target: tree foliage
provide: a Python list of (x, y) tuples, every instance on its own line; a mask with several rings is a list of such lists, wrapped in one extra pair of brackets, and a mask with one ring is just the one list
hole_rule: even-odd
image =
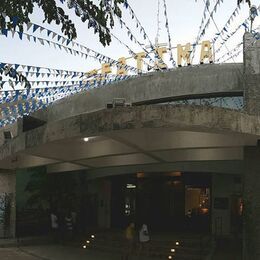
[(82, 21), (87, 23), (89, 28), (93, 28), (94, 32), (99, 34), (99, 40), (104, 46), (109, 45), (111, 41), (110, 30), (114, 25), (114, 17), (117, 16), (121, 17), (121, 11), (118, 5), (124, 2), (124, 0), (98, 0), (99, 4), (97, 5), (90, 0), (16, 0), (1, 0), (0, 9), (0, 29), (18, 29), (19, 31), (23, 31), (23, 25), (30, 22), (30, 15), (35, 11), (35, 7), (39, 7), (44, 13), (44, 22), (50, 23), (54, 22), (61, 27), (61, 31), (70, 39), (74, 39), (77, 37), (77, 33), (75, 25), (63, 8), (57, 5), (58, 1), (67, 5), (68, 9), (73, 9), (75, 13)]
[[(120, 4), (125, 2), (125, 0), (98, 0), (99, 4), (97, 5), (90, 0), (0, 0), (0, 30), (15, 30), (23, 33), (24, 25), (30, 22), (30, 16), (34, 11), (36, 7), (40, 8), (44, 14), (44, 22), (50, 23), (54, 22), (61, 27), (61, 31), (71, 40), (77, 38), (77, 33), (75, 25), (66, 12), (64, 8), (66, 3), (68, 8), (74, 10), (75, 14), (85, 23), (87, 23), (88, 29), (90, 28), (94, 29), (94, 33), (99, 35), (99, 41), (105, 46), (110, 44), (111, 40), (110, 30), (114, 25), (114, 17), (118, 16), (121, 17), (121, 11), (119, 7)], [(0, 75), (3, 75), (7, 76), (12, 87), (13, 87), (12, 80), (18, 81), (24, 84), (25, 88), (31, 88), (30, 84), (26, 78), (20, 74), (13, 68), (6, 66), (0, 68)], [(3, 85), (2, 76), (0, 76), (0, 89)]]

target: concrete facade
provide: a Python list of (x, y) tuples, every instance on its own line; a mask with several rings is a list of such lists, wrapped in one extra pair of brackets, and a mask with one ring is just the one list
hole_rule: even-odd
[[(88, 179), (132, 172), (161, 171), (180, 171), (209, 173), (213, 175), (213, 198), (222, 196), (230, 198), (237, 191), (233, 181), (234, 175), (244, 176), (244, 205), (245, 209), (244, 230), (244, 259), (256, 260), (260, 258), (260, 222), (260, 196), (259, 189), (260, 153), (257, 145), (260, 135), (260, 42), (254, 40), (251, 34), (246, 33), (244, 39), (244, 64), (205, 65), (194, 67), (180, 68), (173, 71), (153, 73), (137, 78), (78, 94), (53, 104), (45, 110), (36, 112), (33, 116), (46, 121), (45, 125), (26, 132), (22, 131), (22, 119), (16, 126), (16, 137), (0, 146), (0, 168), (13, 170), (43, 165), (47, 165), (48, 172), (58, 172), (79, 170), (85, 170)], [(184, 98), (227, 96), (238, 96), (244, 94), (245, 110), (241, 111), (207, 106), (152, 104)], [(102, 227), (109, 227), (110, 219), (107, 213), (110, 202), (109, 196), (105, 193), (100, 195), (100, 200), (104, 202), (104, 207), (99, 207), (100, 217), (98, 221)], [(216, 210), (212, 207), (212, 219), (222, 218), (225, 235), (230, 234), (230, 208), (225, 210)], [(106, 109), (106, 104), (111, 102), (115, 98), (123, 98), (134, 106), (120, 108)], [(212, 226), (213, 234), (217, 229), (213, 219)], [(83, 143), (83, 137), (89, 137), (89, 143)], [(105, 189), (110, 190), (109, 184), (104, 183)], [(0, 191), (5, 192), (5, 186), (0, 186)], [(3, 172), (3, 179), (7, 178)]]
[(112, 102), (114, 98), (124, 98), (128, 104), (143, 104), (180, 99), (187, 97), (219, 96), (224, 95), (242, 95), (243, 91), (243, 64), (204, 64), (206, 65), (179, 68), (171, 71), (151, 73), (132, 79), (127, 80), (127, 82), (121, 82), (98, 88), (78, 94), (56, 102), (45, 110), (36, 112), (33, 116), (50, 122), (78, 115), (84, 113), (88, 113), (100, 110), (106, 108), (106, 104)]

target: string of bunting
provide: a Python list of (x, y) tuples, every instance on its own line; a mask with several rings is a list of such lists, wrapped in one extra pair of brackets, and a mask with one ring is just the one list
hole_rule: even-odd
[[(249, 30), (250, 16), (244, 20), (244, 22), (237, 26), (235, 30), (234, 30), (225, 37), (225, 40), (224, 38), (222, 43), (221, 41), (220, 47), (215, 51), (216, 54), (219, 53), (225, 43), (235, 34), (242, 28), (243, 28), (248, 31)], [(260, 4), (257, 9), (260, 11)]]
[[(33, 91), (27, 90), (22, 90), (23, 94), (22, 98), (22, 102), (2, 108), (1, 115), (6, 118), (0, 121), (0, 126), (3, 126), (7, 124), (11, 123), (16, 119), (23, 116), (24, 114), (33, 112), (40, 108), (46, 107), (58, 99), (77, 93), (83, 90), (87, 90), (116, 82), (120, 80), (120, 81), (128, 79), (133, 76), (128, 75), (120, 76), (113, 80), (100, 79), (92, 82), (83, 83), (73, 86), (65, 86), (57, 88), (53, 88), (49, 89), (50, 88), (40, 89), (33, 89)], [(18, 101), (18, 97), (19, 97), (20, 91), (12, 91), (12, 93), (16, 93), (15, 96), (17, 99), (11, 100), (12, 99), (7, 100), (10, 92), (5, 90), (4, 94), (5, 98), (5, 102), (11, 102)]]
[[(86, 72), (74, 71), (66, 70), (56, 69), (38, 66), (27, 65), (21, 64), (17, 64), (0, 62), (0, 68), (2, 68), (7, 65), (9, 67), (13, 67), (16, 71), (21, 70), (20, 73), (25, 73), (28, 77), (30, 74), (28, 73), (34, 73), (45, 74), (48, 76), (54, 75), (71, 76), (73, 77), (80, 76), (80, 77), (84, 75), (85, 73)], [(46, 70), (49, 71), (45, 73), (41, 72), (42, 70)], [(26, 74), (27, 73), (29, 74)]]
[[(29, 80), (29, 82), (31, 85), (31, 87), (42, 85), (44, 85), (43, 84), (47, 86), (55, 84), (55, 85), (60, 84), (65, 85), (70, 83), (75, 84), (76, 84), (82, 81), (83, 80), (74, 80), (58, 81), (48, 80), (50, 81), (35, 81)], [(1, 86), (2, 88), (7, 84), (13, 88), (14, 89), (16, 88), (14, 87), (18, 85), (22, 82), (18, 81), (14, 81), (8, 80), (10, 81), (1, 81)]]
[[(35, 95), (43, 93), (47, 93), (49, 91), (65, 91), (61, 88), (64, 88), (65, 90), (69, 89), (71, 84), (69, 85), (65, 85), (57, 87), (52, 87), (52, 88), (41, 86), (41, 88), (22, 89), (18, 90), (8, 90), (0, 91), (0, 103), (8, 103), (16, 101), (20, 98), (24, 99), (32, 97)], [(92, 77), (92, 79), (90, 80), (79, 81), (78, 84), (86, 84), (87, 86), (92, 84), (93, 82), (94, 86), (99, 82), (105, 82), (106, 84), (110, 84), (110, 83), (124, 80), (128, 79), (131, 75), (118, 75), (114, 76), (108, 75), (110, 76), (98, 75)], [(74, 84), (75, 82), (71, 83)]]
[[(89, 26), (96, 28), (96, 30), (98, 26), (100, 30), (101, 28), (104, 32), (108, 33), (121, 44), (127, 48), (131, 56), (135, 58), (136, 54), (128, 45), (124, 43), (116, 36), (111, 32), (92, 17), (86, 10), (82, 10), (82, 8), (77, 4), (79, 3), (75, 2), (73, 4), (76, 9), (77, 7), (78, 12), (84, 17), (84, 16), (88, 16), (89, 18)], [(150, 61), (150, 62), (154, 63), (153, 59), (150, 57), (149, 52), (145, 49), (144, 49), (142, 45), (134, 36), (132, 32), (126, 24), (122, 19), (118, 17), (121, 27), (124, 26), (127, 30), (127, 35), (129, 36), (130, 40), (135, 42), (136, 43), (144, 50), (146, 54), (146, 58), (148, 57)], [(147, 65), (148, 71), (152, 69), (153, 68), (155, 68), (144, 61), (145, 64)], [(111, 8), (111, 6), (108, 7)], [(139, 70), (138, 74), (140, 72)]]
[[(104, 30), (103, 31), (104, 33), (108, 33), (121, 44), (127, 48), (131, 56), (135, 58), (136, 54), (128, 45), (123, 42), (107, 28), (106, 28), (102, 25), (96, 20), (85, 10), (82, 9), (77, 2), (70, 3), (76, 8), (78, 13), (79, 13), (82, 18), (88, 17), (89, 19), (89, 27), (93, 27), (96, 29)], [(148, 50), (145, 50), (140, 42), (138, 43), (138, 41), (134, 36), (130, 29), (128, 31), (128, 36), (130, 37), (131, 41), (134, 40), (136, 41), (146, 53), (146, 56), (149, 57), (149, 52), (146, 51)], [(145, 64), (147, 65), (148, 71), (155, 67), (151, 66), (144, 61)], [(150, 61), (154, 62), (150, 56)], [(109, 5), (109, 2), (106, 4)], [(111, 6), (108, 7), (111, 8)], [(122, 26), (123, 22), (121, 25)]]
[[(4, 119), (0, 121), (0, 126), (4, 126), (4, 125), (12, 123), (16, 120), (21, 117), (37, 110), (41, 108), (45, 108), (49, 104), (53, 103), (55, 99), (54, 95), (51, 97), (49, 93), (48, 94), (46, 90), (46, 94), (38, 92), (38, 95), (35, 95), (29, 99), (31, 97), (24, 95), (22, 101), (17, 104), (12, 104), (9, 106), (4, 107), (1, 112), (2, 116)], [(77, 86), (73, 86), (70, 91), (63, 91), (63, 93), (59, 93), (59, 98), (62, 98), (69, 94), (68, 92), (73, 93), (77, 92)]]
[[(34, 95), (32, 100), (28, 100), (28, 96), (24, 96), (23, 99), (23, 103), (19, 103), (16, 105), (12, 105), (9, 107), (5, 107), (2, 112), (2, 115), (5, 116), (10, 117), (13, 111), (14, 112), (20, 111), (19, 115), (15, 116), (18, 117), (24, 115), (24, 107), (28, 112), (32, 112), (33, 111), (28, 111), (29, 106), (33, 99), (34, 100), (38, 100), (40, 104), (46, 107), (49, 104), (57, 100), (56, 96), (57, 96), (58, 93), (58, 99), (62, 98), (69, 95), (74, 94), (78, 92), (86, 89), (90, 89), (90, 85), (86, 84), (82, 89), (82, 85), (78, 86), (72, 86), (69, 91), (64, 89), (65, 88), (61, 88), (61, 92), (57, 92), (57, 90), (51, 89), (51, 93), (50, 94), (50, 89), (45, 89), (41, 94), (36, 97), (36, 95)], [(105, 80), (101, 81), (99, 79), (98, 84), (96, 82), (92, 83), (93, 87), (101, 86), (108, 83)], [(131, 76), (125, 76), (122, 80), (129, 78)], [(56, 91), (55, 93), (52, 91)], [(38, 108), (38, 106), (35, 107)], [(13, 115), (12, 118), (14, 118)]]
[(26, 77), (31, 76), (31, 77), (35, 76), (37, 78), (41, 77), (42, 78), (48, 77), (46, 78), (48, 78), (52, 76), (54, 77), (58, 77), (66, 79), (70, 78), (74, 79), (73, 78), (77, 77), (81, 78), (83, 77), (85, 73), (80, 73), (79, 75), (73, 74), (74, 75), (66, 74), (50, 73), (36, 72), (32, 71), (34, 72), (27, 72), (19, 71), (19, 72), (24, 74)]
[(210, 5), (210, 0), (206, 0), (205, 6), (203, 12), (201, 23), (199, 28), (199, 32), (200, 32), (203, 26), (207, 16), (207, 11)]
[(199, 42), (199, 36), (202, 28), (206, 19), (207, 15), (206, 16), (207, 12), (207, 11), (210, 5), (210, 0), (206, 0), (205, 5), (203, 12), (202, 18), (199, 28), (198, 34), (195, 41), (195, 46), (193, 46), (192, 53), (192, 58), (191, 60), (193, 61), (195, 55), (196, 47), (196, 46)]
[[(85, 82), (88, 79), (92, 78), (91, 80), (100, 78), (104, 78), (108, 80), (113, 79), (117, 79), (122, 75), (108, 74), (110, 75), (99, 74), (95, 74), (97, 75), (92, 75), (83, 79), (79, 80), (75, 80), (67, 79), (66, 81), (56, 80), (47, 80), (49, 81), (43, 80), (38, 81), (40, 80), (35, 81), (29, 80), (31, 87), (33, 87), (41, 85), (46, 85), (48, 88), (51, 84), (52, 85), (58, 86), (56, 85), (61, 84), (64, 86), (67, 84), (75, 84), (79, 83), (83, 81)], [(3, 88), (6, 83), (13, 89), (16, 89), (17, 86), (22, 83), (19, 81), (14, 81), (8, 80), (10, 81), (2, 81), (0, 82), (2, 87)]]
[[(131, 56), (135, 58), (136, 54), (128, 45), (124, 43), (107, 28), (105, 27), (92, 17), (90, 13), (86, 10), (83, 10), (80, 6), (76, 1), (75, 1), (70, 4), (77, 10), (77, 12), (83, 20), (84, 19), (89, 18), (89, 22), (88, 26), (91, 27), (95, 28), (97, 31), (98, 29), (104, 32), (109, 34), (121, 44), (127, 48)], [(123, 65), (119, 64), (120, 68), (125, 68), (130, 67), (127, 65), (121, 66)], [(139, 71), (135, 68), (134, 67), (135, 73), (139, 73)], [(150, 69), (148, 66), (148, 70)], [(109, 3), (110, 2), (106, 3), (109, 4)], [(143, 70), (142, 72), (144, 72)], [(64, 4), (64, 1), (63, 2)]]
[(157, 18), (157, 28), (156, 39), (157, 43), (160, 35), (160, 29), (161, 31), (160, 25), (161, 21), (160, 20), (160, 0), (156, 0), (158, 1), (157, 5), (158, 3)]
[(140, 31), (139, 31), (142, 35), (144, 40), (148, 39), (150, 47), (153, 53), (154, 51), (155, 55), (155, 58), (158, 59), (159, 59), (160, 63), (164, 63), (161, 58), (160, 58), (156, 49), (149, 37), (141, 23), (138, 18), (134, 11), (130, 5), (127, 0), (125, 0), (124, 5), (124, 6), (128, 11), (129, 9), (130, 14), (133, 20), (134, 18), (136, 22), (136, 27), (139, 28), (140, 26)]
[(220, 47), (215, 51), (216, 54), (220, 52), (226, 42), (235, 34), (242, 28), (245, 28), (243, 29), (248, 30), (249, 28), (249, 23), (248, 25), (249, 19), (247, 18), (243, 23), (238, 26), (235, 30), (226, 36), (226, 38), (223, 38), (223, 42), (220, 43)]
[(196, 43), (198, 43), (198, 38), (200, 34), (202, 28), (204, 24), (205, 20), (207, 16), (206, 13), (207, 15), (207, 9), (209, 8), (210, 4), (210, 0), (206, 0), (205, 6), (203, 12), (201, 23), (199, 27), (199, 31), (197, 36), (196, 39)]
[[(72, 48), (76, 46), (81, 50), (85, 50), (89, 53), (90, 52), (92, 52), (94, 56), (98, 58), (100, 60), (105, 61), (108, 63), (113, 64), (120, 65), (120, 63), (111, 58), (92, 49), (84, 45), (72, 40), (70, 40), (67, 38), (51, 30), (37, 24), (32, 23), (28, 23), (30, 24), (27, 24), (27, 30), (29, 31), (31, 27), (34, 34), (39, 28), (39, 30), (42, 34), (42, 32), (46, 33), (48, 37), (52, 37), (52, 39), (56, 39), (60, 43), (64, 45), (65, 43), (67, 47), (68, 46), (71, 44)], [(125, 65), (121, 67), (125, 67), (123, 68), (130, 70), (134, 70), (135, 73), (136, 71), (137, 70), (133, 67), (126, 65)]]
[(149, 37), (141, 23), (137, 17), (134, 11), (130, 5), (127, 0), (125, 0), (124, 3), (124, 5), (125, 9), (129, 10), (131, 16), (133, 20), (134, 18), (136, 22), (136, 27), (139, 28), (140, 26), (140, 32), (142, 35), (144, 40), (148, 39), (150, 43), (151, 47), (151, 48), (155, 48), (154, 47)]
[[(119, 62), (108, 57), (104, 55), (94, 51), (82, 45), (81, 46), (82, 50), (84, 49), (87, 53), (77, 50), (74, 49), (59, 43), (32, 35), (28, 33), (13, 31), (11, 31), (13, 36), (14, 36), (16, 32), (18, 34), (20, 39), (22, 40), (24, 35), (26, 36), (29, 42), (32, 38), (36, 44), (37, 40), (44, 46), (46, 42), (50, 47), (52, 43), (55, 48), (59, 48), (61, 50), (63, 49), (68, 53), (75, 56), (77, 55), (87, 59), (89, 57), (99, 61), (100, 63), (105, 62), (113, 65), (114, 64), (118, 66), (124, 67), (129, 70), (134, 72), (137, 73), (137, 69), (131, 66), (126, 65), (122, 66), (121, 66), (120, 62)], [(1, 32), (7, 37), (8, 35), (8, 31), (9, 30), (5, 29)], [(91, 55), (90, 52), (94, 52), (94, 55)], [(42, 31), (46, 28), (42, 27)]]
[[(209, 27), (211, 19), (214, 17), (214, 13), (216, 13), (218, 8), (218, 6), (221, 6), (219, 5), (225, 1), (223, 0), (217, 0), (211, 13), (210, 12), (210, 16), (207, 21), (203, 29), (199, 35), (198, 40), (199, 42), (201, 38), (201, 37), (205, 35), (206, 29)], [(206, 4), (206, 10), (208, 10), (208, 6)]]
[(241, 9), (240, 3), (235, 9), (224, 26), (223, 26), (222, 30), (218, 33), (214, 34), (216, 35), (213, 39), (213, 41), (212, 39), (213, 44), (219, 39), (220, 35), (225, 35), (223, 34), (228, 33), (228, 32), (227, 28), (228, 29), (231, 23), (234, 19), (239, 13), (239, 12)]
[[(195, 55), (196, 47), (198, 43), (205, 34), (207, 28), (209, 27), (211, 19), (213, 19), (214, 13), (216, 13), (218, 8), (218, 6), (221, 6), (219, 5), (225, 1), (223, 0), (217, 0), (214, 6), (212, 11), (210, 12), (210, 16), (207, 21), (202, 30), (199, 31), (196, 41), (195, 45), (193, 46), (192, 53), (193, 55), (191, 60), (193, 61)], [(205, 5), (206, 11), (207, 11), (209, 7), (207, 1)], [(204, 20), (203, 22), (204, 25)], [(204, 19), (204, 17), (202, 18)]]
[(230, 51), (224, 54), (215, 61), (216, 63), (220, 61), (220, 60), (224, 58), (228, 55), (228, 56), (240, 49), (243, 44), (243, 42), (241, 42), (234, 47), (236, 48), (234, 48)]
[[(149, 62), (153, 63), (154, 64), (155, 64), (155, 62), (151, 57), (149, 51), (147, 51), (136, 37), (135, 37), (130, 29), (123, 20), (119, 17), (118, 18), (119, 22), (121, 26), (121, 28), (125, 27), (127, 31), (127, 34), (131, 41), (134, 41), (134, 43), (138, 44), (146, 54), (146, 58), (148, 58)], [(145, 62), (144, 62), (147, 66), (149, 68), (154, 68), (155, 66), (155, 65), (151, 65)]]
[[(217, 33), (220, 33), (220, 30), (213, 16), (210, 15), (211, 14), (209, 9), (207, 6), (207, 10), (209, 14), (211, 19), (212, 20), (215, 27), (217, 31)], [(230, 50), (226, 44), (224, 44), (227, 51), (230, 52)], [(223, 36), (220, 34), (221, 39), (223, 40)], [(203, 0), (204, 2), (206, 1), (204, 0)], [(235, 60), (234, 61), (235, 63)]]
[[(217, 62), (223, 58), (227, 56), (229, 56), (228, 58), (222, 61), (222, 63), (226, 62), (233, 58), (238, 56), (242, 53), (243, 49), (239, 50), (241, 47), (243, 43), (242, 41), (241, 43), (240, 43), (231, 51), (225, 54), (220, 58), (217, 61)], [(251, 44), (248, 45), (245, 50), (246, 50), (252, 46), (257, 40), (260, 40), (260, 36), (259, 32), (255, 31), (257, 30), (252, 30), (252, 32), (254, 39), (251, 43)], [(237, 53), (233, 53), (237, 51), (238, 51)]]
[(230, 56), (226, 59), (221, 62), (224, 63), (230, 60), (239, 56), (243, 51), (243, 49), (240, 50), (240, 51)]
[(168, 19), (167, 10), (166, 0), (163, 0), (164, 6), (164, 13), (166, 21), (165, 25), (167, 30), (168, 36), (168, 41), (170, 53), (170, 60), (172, 63), (173, 67), (176, 67), (176, 63), (173, 57), (172, 48), (171, 40), (171, 36), (169, 27), (169, 23)]

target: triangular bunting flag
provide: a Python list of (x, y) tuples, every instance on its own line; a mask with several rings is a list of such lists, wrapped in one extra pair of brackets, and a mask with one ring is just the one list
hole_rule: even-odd
[(27, 31), (29, 31), (33, 24), (29, 22), (28, 24), (27, 22)]
[(34, 32), (40, 27), (38, 25), (34, 24), (33, 25), (33, 32)]
[(52, 31), (53, 36), (52, 34), (52, 39), (54, 39), (57, 35), (57, 33), (53, 32)]
[(66, 40), (66, 38), (62, 37), (62, 44), (64, 44)]
[(40, 26), (40, 31), (41, 33), (44, 29), (45, 31), (45, 28)]

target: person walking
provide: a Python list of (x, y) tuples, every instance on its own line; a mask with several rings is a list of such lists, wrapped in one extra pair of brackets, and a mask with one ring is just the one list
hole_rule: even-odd
[(57, 241), (58, 243), (59, 236), (58, 238), (59, 232), (59, 227), (58, 218), (56, 213), (53, 209), (50, 214), (51, 226), (51, 233), (52, 237), (56, 243)]
[(130, 223), (127, 227), (125, 231), (125, 236), (127, 243), (127, 247), (126, 252), (124, 256), (122, 256), (122, 260), (129, 260), (129, 258), (132, 254), (134, 251), (134, 247), (135, 229), (135, 225), (134, 223)]
[(148, 244), (149, 246), (150, 237), (148, 229), (148, 226), (145, 224), (144, 223), (139, 231), (139, 241), (140, 245), (139, 250), (139, 256), (142, 250), (142, 252), (148, 251), (145, 253), (148, 253), (149, 249)]
[(73, 223), (73, 219), (72, 215), (70, 211), (68, 211), (65, 217), (65, 221), (66, 237), (67, 241), (71, 241), (73, 238), (74, 227)]

